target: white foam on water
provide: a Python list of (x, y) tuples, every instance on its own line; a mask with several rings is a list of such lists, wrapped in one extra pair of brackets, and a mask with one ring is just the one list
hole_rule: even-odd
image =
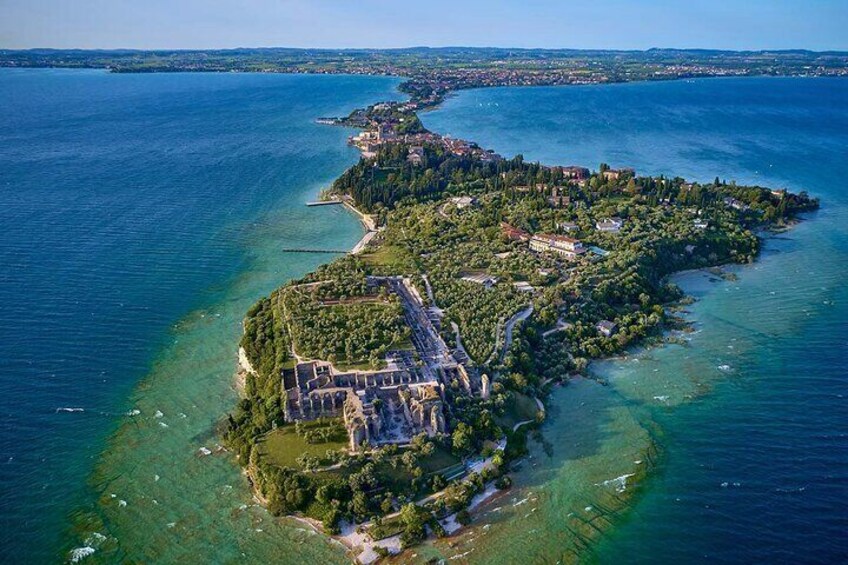
[(627, 483), (627, 479), (635, 475), (635, 472), (630, 474), (625, 474), (615, 478), (604, 481), (601, 483), (595, 484), (595, 486), (605, 486), (603, 487), (614, 486), (616, 493), (622, 493), (626, 491)]
[(76, 563), (85, 558), (96, 552), (95, 548), (88, 546), (84, 546), (71, 550), (69, 557), (70, 563)]
[(136, 416), (141, 414), (141, 411), (137, 409), (134, 409), (127, 412), (128, 417), (129, 416)]
[(98, 532), (94, 532), (84, 541), (87, 546), (95, 547), (99, 546), (99, 545), (108, 538), (106, 536)]
[(717, 367), (719, 371), (728, 372), (732, 370), (732, 368), (731, 366), (726, 364), (722, 364)]
[(793, 489), (779, 488), (776, 489), (776, 492), (783, 493), (800, 493), (805, 491), (807, 487), (806, 484), (805, 486)]
[(63, 412), (73, 413), (76, 412), (84, 412), (84, 408), (76, 407), (60, 407), (56, 409), (56, 413)]
[(660, 402), (667, 402), (669, 398), (669, 396), (667, 395), (664, 395), (660, 396), (654, 396), (653, 399)]

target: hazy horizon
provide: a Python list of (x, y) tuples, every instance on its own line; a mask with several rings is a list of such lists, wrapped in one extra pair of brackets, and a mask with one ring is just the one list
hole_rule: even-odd
[(533, 46), (521, 47), (509, 45), (461, 45), (413, 45), (390, 47), (356, 46), (344, 47), (313, 46), (305, 47), (286, 45), (244, 45), (213, 47), (150, 47), (144, 48), (122, 47), (54, 47), (44, 45), (29, 47), (0, 47), (4, 51), (36, 51), (43, 50), (66, 51), (116, 51), (158, 52), (165, 51), (227, 51), (250, 50), (349, 51), (406, 51), (420, 49), (440, 50), (444, 49), (495, 50), (536, 51), (619, 52), (645, 53), (654, 50), (677, 51), (719, 51), (740, 53), (749, 52), (797, 52), (801, 51), (813, 53), (848, 53), (848, 47), (841, 49), (813, 49), (805, 47), (765, 48), (744, 48), (737, 49), (714, 47), (682, 47), (670, 45), (660, 45), (644, 48), (611, 48), (555, 47)]
[(648, 0), (636, 3), (625, 0), (526, 0), (519, 3), (472, 0), (460, 4), (443, 0), (401, 4), (380, 0), (364, 0), (355, 3), (339, 0), (234, 0), (212, 3), (201, 0), (152, 0), (142, 3), (129, 0), (81, 0), (72, 4), (61, 0), (8, 0), (0, 6), (0, 48), (195, 50), (290, 47), (304, 49), (399, 49), (413, 46), (446, 47), (488, 47), (500, 45), (515, 49), (644, 50), (664, 45), (679, 49), (848, 51), (848, 35), (844, 31), (848, 18), (848, 3), (837, 0), (821, 0), (811, 5), (794, 0), (752, 0), (741, 4), (732, 0), (716, 0), (706, 5), (693, 5), (681, 0)]

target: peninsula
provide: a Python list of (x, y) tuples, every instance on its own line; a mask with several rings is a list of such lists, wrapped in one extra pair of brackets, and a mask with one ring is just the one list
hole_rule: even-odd
[(54, 49), (0, 50), (0, 67), (102, 68), (118, 73), (186, 72), (245, 72), (378, 75), (407, 77), (400, 89), (411, 96), (417, 107), (435, 106), (451, 92), (463, 89), (499, 86), (522, 86), (595, 84), (682, 79), (705, 77), (760, 76), (848, 76), (848, 51), (774, 50), (738, 51), (703, 49), (604, 50), (455, 47), (413, 47), (400, 49), (330, 49), (252, 48), (205, 50), (102, 50)]
[(368, 226), (369, 236), (354, 251), (278, 289), (247, 312), (239, 355), (245, 395), (229, 418), (224, 436), (271, 512), (319, 522), (326, 533), (341, 535), (362, 562), (416, 544), (429, 535), (445, 536), (472, 519), (467, 509), (480, 497), (510, 486), (510, 465), (526, 452), (527, 431), (543, 420), (546, 388), (584, 371), (589, 362), (661, 336), (676, 321), (667, 306), (683, 296), (667, 277), (680, 270), (752, 262), (761, 248), (757, 230), (786, 225), (800, 213), (818, 208), (818, 201), (805, 194), (715, 180), (707, 183), (639, 175), (632, 169), (601, 164), (595, 171), (579, 165), (549, 166), (501, 156), (470, 141), (445, 137), (425, 129), (415, 112), (439, 102), (441, 94), (414, 88), (415, 80), (405, 83), (410, 101), (378, 103), (341, 118), (322, 118), (322, 122), (354, 126), (363, 130), (349, 140), (363, 152), (360, 161), (342, 174), (322, 196), (356, 209)]

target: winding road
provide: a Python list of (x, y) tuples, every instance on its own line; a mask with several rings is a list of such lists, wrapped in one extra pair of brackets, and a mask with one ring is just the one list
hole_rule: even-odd
[(507, 322), (505, 326), (505, 332), (504, 339), (499, 359), (499, 363), (503, 363), (505, 356), (511, 345), (513, 337), (513, 331), (515, 324), (528, 318), (533, 313), (533, 305), (532, 303), (524, 309), (513, 315)]

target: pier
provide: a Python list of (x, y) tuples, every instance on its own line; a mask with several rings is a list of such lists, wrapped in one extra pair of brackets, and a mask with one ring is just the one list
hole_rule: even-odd
[(319, 249), (303, 248), (283, 248), (281, 251), (284, 253), (314, 253), (337, 254), (346, 254), (350, 252), (347, 250)]
[(306, 205), (310, 207), (314, 206), (318, 206), (333, 205), (342, 204), (342, 200), (333, 199), (327, 200), (307, 202)]

